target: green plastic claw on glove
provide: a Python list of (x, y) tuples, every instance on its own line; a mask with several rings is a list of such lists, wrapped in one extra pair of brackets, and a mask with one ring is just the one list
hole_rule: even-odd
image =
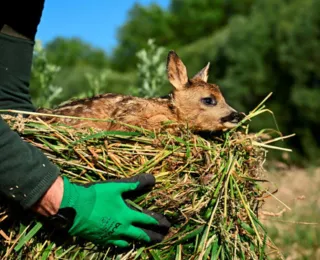
[(142, 174), (131, 178), (95, 183), (86, 186), (72, 183), (66, 178), (64, 178), (64, 193), (60, 209), (69, 208), (73, 208), (76, 212), (72, 226), (68, 231), (70, 235), (80, 237), (100, 245), (106, 245), (111, 244), (122, 248), (129, 246), (130, 242), (137, 241), (149, 244), (161, 242), (171, 225), (163, 215), (150, 211), (146, 211), (140, 212), (127, 205), (123, 197), (133, 198), (144, 193), (155, 185), (155, 178), (150, 174)]

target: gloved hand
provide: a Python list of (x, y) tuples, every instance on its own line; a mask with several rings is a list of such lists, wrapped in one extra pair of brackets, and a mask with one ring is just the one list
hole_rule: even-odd
[(69, 235), (81, 237), (96, 244), (103, 245), (112, 244), (119, 247), (127, 247), (131, 241), (151, 243), (151, 244), (161, 242), (168, 231), (170, 227), (170, 223), (163, 215), (148, 211), (140, 212), (127, 205), (123, 199), (143, 194), (155, 185), (155, 179), (153, 175), (147, 174), (143, 174), (130, 178), (96, 183), (88, 185), (80, 185), (71, 183), (67, 178), (64, 178), (64, 193), (60, 207), (60, 211), (67, 208), (71, 208), (75, 210), (75, 215), (73, 223), (69, 231)]

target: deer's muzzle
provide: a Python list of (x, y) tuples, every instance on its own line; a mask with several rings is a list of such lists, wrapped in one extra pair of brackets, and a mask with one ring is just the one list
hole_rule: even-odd
[(243, 113), (235, 112), (233, 112), (228, 115), (228, 116), (221, 118), (221, 122), (222, 124), (227, 123), (231, 123), (236, 124), (240, 122), (245, 116)]

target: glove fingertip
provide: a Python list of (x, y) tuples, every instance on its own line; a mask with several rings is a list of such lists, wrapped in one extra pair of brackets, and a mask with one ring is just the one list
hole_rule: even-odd
[(140, 184), (137, 189), (142, 189), (148, 187), (152, 187), (154, 186), (156, 182), (156, 177), (155, 179), (154, 175), (150, 174), (139, 174), (141, 175), (137, 175), (137, 181), (141, 182), (140, 183)]
[(124, 190), (122, 191), (124, 198), (132, 198), (140, 196), (145, 193), (151, 191), (152, 189), (155, 185), (156, 181), (155, 177), (151, 174), (139, 174), (135, 176), (124, 180), (122, 181), (126, 183), (131, 183), (130, 189)]
[(171, 224), (165, 216), (159, 213), (152, 211), (147, 210), (143, 210), (143, 214), (144, 213), (157, 220), (158, 224), (156, 224), (164, 229), (168, 229), (166, 230), (170, 229), (171, 225)]
[(155, 231), (142, 228), (143, 231), (147, 234), (150, 239), (149, 244), (155, 244), (159, 243), (163, 241), (165, 237), (164, 235)]

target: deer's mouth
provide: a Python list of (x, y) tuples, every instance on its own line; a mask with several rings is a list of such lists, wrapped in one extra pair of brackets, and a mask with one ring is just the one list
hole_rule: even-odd
[(232, 128), (236, 126), (245, 116), (244, 113), (234, 112), (233, 112), (228, 115), (228, 116), (221, 118), (221, 120), (220, 120), (223, 126), (227, 128)]

